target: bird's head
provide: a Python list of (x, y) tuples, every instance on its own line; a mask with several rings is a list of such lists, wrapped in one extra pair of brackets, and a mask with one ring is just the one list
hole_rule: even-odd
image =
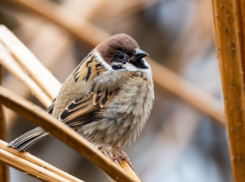
[(133, 38), (128, 35), (124, 34), (118, 34), (109, 38), (97, 46), (96, 46), (94, 50), (98, 52), (103, 60), (110, 65), (113, 70), (122, 70), (120, 69), (132, 70), (132, 71), (141, 69), (142, 70), (150, 69), (149, 64), (145, 61), (144, 57), (149, 55), (148, 54), (140, 49), (138, 44)]

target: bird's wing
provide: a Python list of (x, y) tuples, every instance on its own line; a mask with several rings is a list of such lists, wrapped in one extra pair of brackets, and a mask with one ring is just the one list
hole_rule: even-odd
[(83, 81), (92, 83), (91, 85), (91, 89), (90, 93), (86, 96), (81, 98), (79, 96), (71, 102), (68, 105), (59, 115), (59, 120), (65, 122), (68, 126), (72, 127), (76, 127), (82, 124), (85, 124), (96, 120), (101, 117), (101, 109), (105, 107), (115, 96), (117, 91), (116, 86), (118, 84), (115, 84), (116, 80), (114, 75), (113, 70), (109, 69), (107, 65), (96, 58), (94, 54), (89, 54), (78, 66), (74, 72), (73, 75), (75, 82)]
[(99, 92), (92, 92), (86, 97), (78, 99), (73, 100), (65, 109), (61, 114), (60, 113), (59, 119), (64, 122), (69, 126), (72, 127), (76, 127), (80, 125), (89, 123), (94, 121), (100, 118), (101, 117), (100, 112), (100, 110), (106, 106), (115, 96), (116, 95), (116, 91), (108, 92), (108, 90), (107, 89)]

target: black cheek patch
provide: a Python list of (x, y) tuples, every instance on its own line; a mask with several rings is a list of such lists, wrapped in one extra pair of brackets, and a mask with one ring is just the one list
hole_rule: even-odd
[(114, 70), (116, 70), (125, 69), (121, 66), (123, 65), (113, 65), (112, 68)]

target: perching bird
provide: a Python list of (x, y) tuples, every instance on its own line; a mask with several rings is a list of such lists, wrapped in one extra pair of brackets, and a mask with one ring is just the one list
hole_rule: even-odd
[[(109, 38), (94, 48), (69, 76), (63, 84), (56, 98), (46, 111), (78, 132), (101, 150), (108, 150), (114, 152), (115, 156), (114, 159), (124, 159), (128, 160), (123, 151), (124, 147), (131, 144), (141, 132), (149, 116), (151, 110), (154, 97), (152, 74), (150, 66), (144, 59), (148, 54), (140, 49), (138, 43), (131, 37), (125, 34), (118, 34)], [(9, 147), (15, 148), (19, 151), (24, 151), (33, 144), (42, 139), (50, 134), (42, 129), (40, 126), (17, 138), (8, 144)]]

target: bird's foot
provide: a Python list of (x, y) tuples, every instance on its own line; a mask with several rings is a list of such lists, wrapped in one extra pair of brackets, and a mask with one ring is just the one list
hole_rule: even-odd
[(134, 169), (132, 164), (128, 156), (127, 155), (119, 146), (117, 147), (113, 150), (111, 150), (107, 148), (104, 146), (97, 146), (98, 151), (99, 150), (105, 155), (110, 158), (115, 162), (116, 161), (121, 162), (119, 161), (125, 160), (127, 163), (131, 168), (132, 169)]
[(130, 159), (129, 158), (125, 152), (121, 150), (122, 151), (119, 151), (117, 150), (114, 155), (114, 156), (110, 158), (114, 161), (118, 161), (119, 162), (123, 160), (125, 160), (129, 165), (132, 169), (134, 169)]

